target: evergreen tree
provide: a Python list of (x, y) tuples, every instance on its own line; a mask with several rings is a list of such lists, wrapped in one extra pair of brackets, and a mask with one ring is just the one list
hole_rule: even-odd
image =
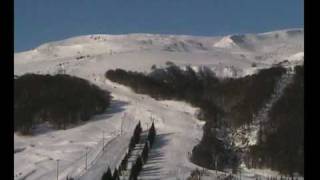
[(107, 179), (106, 174), (106, 172), (104, 172), (101, 178), (101, 180), (106, 180)]
[(148, 143), (146, 142), (143, 149), (142, 154), (142, 158), (144, 163), (147, 161), (148, 157), (149, 150), (148, 145)]
[(139, 123), (136, 125), (133, 135), (130, 140), (129, 147), (129, 153), (133, 150), (136, 144), (139, 143), (140, 139), (140, 137), (142, 130), (140, 120)]
[(132, 150), (133, 150), (136, 143), (135, 142), (135, 136), (132, 136), (130, 140), (129, 147), (129, 154), (130, 154)]
[(156, 130), (155, 129), (154, 123), (152, 123), (151, 127), (150, 127), (148, 135), (148, 139), (150, 143), (150, 147), (152, 147), (152, 145), (153, 145), (156, 134)]
[(110, 167), (108, 167), (107, 173), (106, 173), (108, 178), (110, 178), (111, 180), (112, 176), (112, 175)]
[(142, 130), (140, 120), (139, 122), (136, 126), (134, 131), (134, 135), (135, 143), (139, 143), (140, 137)]
[(104, 173), (102, 177), (102, 180), (113, 180), (111, 170), (109, 166), (107, 172)]
[(136, 175), (137, 177), (142, 169), (143, 163), (141, 156), (139, 155), (136, 161), (136, 165), (135, 163), (136, 169)]
[(119, 170), (122, 171), (122, 170), (126, 170), (128, 159), (129, 156), (127, 152), (126, 154), (122, 161), (121, 162)]
[(129, 179), (132, 180), (137, 180), (137, 178), (139, 174), (142, 169), (143, 164), (141, 156), (139, 155), (137, 159), (136, 160), (135, 164), (132, 166)]
[(113, 175), (113, 180), (120, 180), (119, 175), (119, 173), (117, 169), (115, 169)]
[(131, 169), (130, 173), (129, 180), (136, 180), (137, 178), (137, 171), (136, 164), (134, 164)]

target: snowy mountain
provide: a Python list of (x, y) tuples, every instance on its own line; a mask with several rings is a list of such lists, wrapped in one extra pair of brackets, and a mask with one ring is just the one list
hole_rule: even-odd
[[(14, 145), (15, 151), (14, 158), (15, 168), (14, 166), (15, 179), (24, 179), (31, 180), (56, 178), (57, 161), (59, 158), (59, 179), (65, 179), (68, 175), (82, 179), (99, 179), (108, 164), (112, 168), (116, 167), (124, 154), (135, 124), (140, 120), (144, 130), (148, 129), (153, 119), (160, 137), (155, 148), (151, 152), (157, 155), (153, 162), (145, 164), (141, 179), (174, 179), (178, 178), (186, 179), (192, 170), (200, 167), (190, 162), (188, 156), (194, 146), (199, 143), (203, 133), (202, 128), (204, 122), (198, 120), (196, 116), (197, 109), (186, 103), (171, 101), (157, 101), (145, 95), (138, 95), (128, 88), (105, 79), (104, 75), (107, 70), (118, 68), (143, 72), (150, 72), (151, 66), (163, 67), (169, 61), (183, 68), (188, 65), (196, 69), (206, 66), (210, 68), (220, 77), (240, 77), (254, 73), (259, 69), (268, 68), (279, 63), (289, 67), (304, 63), (304, 29), (290, 29), (257, 34), (231, 35), (221, 37), (210, 37), (175, 35), (136, 34), (120, 35), (89, 35), (70, 38), (65, 40), (47, 43), (29, 51), (14, 53), (14, 75), (29, 73), (49, 74), (64, 73), (86, 79), (102, 88), (111, 92), (114, 98), (109, 109), (104, 114), (96, 116), (92, 121), (66, 130), (55, 130), (45, 125), (39, 127), (39, 135), (29, 136), (14, 135)], [(254, 179), (255, 175), (264, 176), (278, 174), (269, 170), (244, 171), (242, 179)], [(88, 153), (89, 170), (85, 170), (85, 155), (87, 151)], [(102, 154), (102, 135), (104, 131), (106, 149)], [(215, 175), (215, 171), (208, 171), (212, 179)], [(124, 127), (124, 133), (119, 132)]]
[[(182, 66), (188, 65), (197, 66), (208, 66), (215, 70), (218, 76), (241, 76), (253, 73), (256, 69), (269, 67), (274, 64), (293, 58), (299, 61), (303, 59), (304, 46), (303, 44), (304, 38), (303, 29), (292, 29), (258, 34), (232, 35), (221, 37), (203, 37), (193, 36), (171, 35), (138, 34), (118, 35), (91, 35), (75, 37), (60, 41), (44, 44), (32, 50), (14, 54), (15, 74), (19, 74), (27, 72), (34, 72), (34, 68), (41, 66), (41, 72), (48, 73), (56, 71), (59, 64), (69, 67), (74, 70), (77, 66), (81, 67), (86, 66), (104, 67), (103, 72), (108, 68), (122, 68), (130, 70), (148, 71), (153, 64), (160, 66), (165, 64), (165, 62), (170, 61)], [(32, 66), (35, 62), (38, 66)], [(251, 66), (255, 63), (255, 67)]]

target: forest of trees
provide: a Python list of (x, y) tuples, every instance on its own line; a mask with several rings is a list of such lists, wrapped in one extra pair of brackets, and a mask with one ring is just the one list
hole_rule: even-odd
[(193, 105), (201, 108), (201, 118), (205, 120), (216, 121), (220, 116), (228, 114), (233, 120), (229, 122), (234, 126), (239, 126), (245, 123), (249, 123), (252, 119), (252, 114), (258, 110), (265, 103), (272, 93), (276, 83), (279, 78), (286, 70), (280, 66), (262, 70), (257, 74), (237, 79), (230, 78), (218, 79), (215, 75), (209, 68), (203, 67), (197, 73), (189, 66), (185, 71), (172, 63), (164, 69), (154, 69), (150, 74), (146, 75), (142, 73), (122, 70), (123, 69), (110, 70), (106, 72), (105, 76), (112, 81), (131, 87), (136, 93), (147, 94), (156, 99), (165, 99), (182, 100), (188, 102)]
[(270, 119), (268, 123), (263, 125), (263, 129), (260, 133), (261, 135), (257, 146), (251, 147), (252, 166), (261, 167), (267, 166), (281, 171), (282, 173), (292, 175), (292, 173), (297, 172), (304, 174), (304, 66), (295, 66), (295, 73), (293, 83), (287, 86), (282, 97), (278, 100), (272, 108), (269, 114)]
[[(258, 73), (235, 79), (229, 78), (219, 79), (215, 75), (209, 68), (201, 67), (197, 73), (190, 66), (183, 70), (171, 62), (166, 67), (161, 69), (153, 67), (151, 73), (146, 74), (119, 69), (107, 71), (105, 75), (110, 80), (130, 87), (137, 93), (147, 94), (154, 98), (159, 100), (163, 99), (182, 100), (188, 102), (192, 105), (200, 108), (199, 118), (206, 121), (204, 128), (204, 134), (199, 144), (193, 148), (191, 159), (194, 163), (212, 169), (216, 160), (218, 160), (217, 169), (230, 168), (237, 169), (239, 162), (236, 152), (222, 141), (217, 138), (215, 128), (225, 127), (234, 129), (242, 125), (251, 123), (253, 119), (253, 115), (259, 111), (271, 96), (274, 91), (277, 82), (286, 71), (286, 69), (280, 66), (275, 66), (268, 69), (262, 69)], [(285, 127), (285, 126), (286, 120), (276, 120), (287, 115), (288, 122), (294, 115), (296, 119), (303, 116), (303, 99), (300, 99), (304, 92), (299, 89), (295, 91), (288, 89), (279, 104), (288, 106), (287, 101), (293, 101), (293, 95), (299, 92), (295, 100), (297, 102), (295, 114), (283, 108), (274, 107), (270, 115), (273, 119), (271, 124), (277, 127), (276, 136), (283, 134), (281, 139), (271, 138), (274, 132), (266, 134), (271, 137), (266, 142), (270, 148), (264, 148), (268, 153), (261, 151), (251, 151), (256, 153), (260, 152), (268, 155), (281, 150), (277, 155), (291, 151), (293, 144), (283, 145), (279, 146), (281, 142), (291, 143), (290, 136), (298, 136), (303, 138), (303, 126), (301, 126), (301, 119), (292, 127)], [(297, 168), (291, 166), (289, 162), (283, 159), (274, 157), (272, 162), (279, 165), (268, 166), (281, 171), (284, 169), (297, 170)], [(301, 151), (303, 155), (303, 149), (294, 147), (300, 152), (299, 160), (295, 163), (303, 166)], [(294, 126), (296, 128), (293, 132)], [(285, 173), (289, 171), (282, 171)]]
[(104, 112), (110, 103), (111, 97), (109, 92), (105, 91), (85, 80), (67, 75), (47, 75), (27, 74), (22, 76), (21, 76), (14, 79), (14, 130), (23, 134), (28, 134), (32, 133), (32, 128), (36, 125), (44, 122), (48, 122), (57, 128), (64, 129), (69, 125), (82, 121), (87, 121), (93, 115)]

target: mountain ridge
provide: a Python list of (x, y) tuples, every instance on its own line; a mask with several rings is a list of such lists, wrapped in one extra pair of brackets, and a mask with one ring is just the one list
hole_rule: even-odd
[[(163, 66), (168, 60), (180, 66), (189, 65), (199, 67), (197, 66), (205, 65), (216, 71), (217, 75), (223, 77), (236, 77), (251, 74), (257, 69), (266, 68), (291, 58), (295, 58), (294, 64), (303, 62), (303, 55), (294, 56), (295, 54), (304, 52), (303, 42), (304, 38), (303, 29), (287, 29), (282, 30), (253, 34), (236, 34), (225, 36), (215, 36), (209, 37), (201, 36), (179, 35), (168, 35), (137, 33), (124, 35), (87, 35), (74, 37), (63, 40), (43, 44), (32, 50), (14, 54), (14, 65), (36, 63), (41, 64), (47, 61), (74, 62), (77, 60), (87, 64), (88, 59), (112, 68), (124, 67), (124, 63), (129, 63), (125, 68), (129, 70), (148, 71), (152, 65)], [(49, 73), (57, 70), (55, 67), (45, 73)], [(129, 59), (135, 63), (128, 62)], [(292, 61), (288, 61), (290, 66)]]

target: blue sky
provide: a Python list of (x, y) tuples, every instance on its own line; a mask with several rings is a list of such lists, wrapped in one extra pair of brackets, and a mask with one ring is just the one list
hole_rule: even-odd
[(74, 36), (88, 34), (99, 34), (151, 33), (174, 34), (205, 35), (211, 36), (220, 35), (224, 35), (234, 33), (252, 33), (269, 31), (288, 28), (299, 28), (304, 26), (304, 8), (303, 0), (15, 0), (14, 11), (15, 11), (14, 22), (14, 35), (15, 51), (17, 52), (34, 48), (45, 42), (59, 40)]

